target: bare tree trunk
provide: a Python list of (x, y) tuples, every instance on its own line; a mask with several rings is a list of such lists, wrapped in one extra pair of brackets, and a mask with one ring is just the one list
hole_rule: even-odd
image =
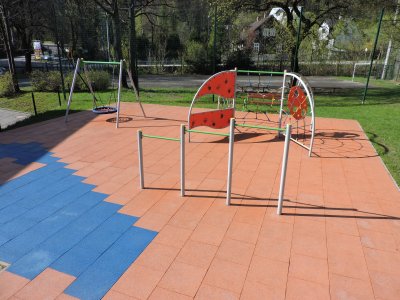
[(20, 92), (18, 81), (16, 77), (16, 69), (14, 57), (14, 51), (13, 46), (11, 40), (11, 34), (10, 29), (7, 18), (5, 9), (3, 4), (1, 2), (0, 7), (1, 20), (0, 29), (1, 35), (3, 39), (7, 56), (9, 67), (9, 69), (13, 79), (13, 83), (14, 91), (16, 92)]
[(139, 87), (137, 67), (137, 44), (136, 37), (135, 16), (135, 0), (131, 0), (130, 3), (130, 35), (129, 39), (130, 43), (130, 68), (135, 86), (138, 92), (139, 92)]
[(293, 46), (291, 49), (291, 71), (296, 72), (300, 71), (299, 70), (299, 65), (298, 56), (296, 54), (296, 46)]
[(25, 64), (25, 72), (30, 73), (32, 72), (32, 63), (31, 58), (32, 52), (31, 50), (32, 38), (30, 34), (30, 33), (25, 32), (28, 30), (24, 30), (24, 31), (21, 37), (22, 42), (22, 46), (24, 50)]
[[(114, 35), (113, 43), (114, 45), (116, 60), (118, 61), (122, 59), (123, 59), (122, 49), (121, 28), (120, 16), (119, 13), (118, 2), (119, 1), (115, 0), (114, 3), (113, 7), (114, 13), (111, 15), (113, 23)], [(128, 87), (127, 82), (126, 74), (124, 73), (123, 72), (122, 79), (122, 83), (123, 87)]]
[(68, 20), (70, 21), (71, 35), (72, 44), (69, 55), (72, 59), (77, 47), (77, 40), (78, 40), (74, 25), (72, 19)]

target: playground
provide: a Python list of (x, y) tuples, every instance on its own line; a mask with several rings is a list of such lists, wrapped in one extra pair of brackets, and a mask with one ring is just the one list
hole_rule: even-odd
[[(398, 295), (400, 260), (399, 252), (400, 238), (399, 231), (400, 221), (399, 190), (357, 121), (316, 117), (314, 142), (312, 152), (294, 142), (290, 142), (281, 216), (277, 213), (285, 138), (264, 129), (267, 120), (273, 124), (279, 124), (279, 115), (242, 111), (240, 104), (234, 114), (237, 124), (251, 124), (252, 127), (236, 128), (232, 164), (228, 166), (229, 142), (226, 125), (207, 134), (191, 129), (188, 117), (188, 107), (165, 106), (144, 104), (145, 118), (138, 103), (121, 102), (119, 128), (115, 129), (115, 114), (94, 114), (90, 111), (71, 114), (68, 120), (58, 118), (1, 133), (0, 155), (1, 171), (0, 259), (7, 269), (0, 273), (0, 298), (40, 299), (44, 298), (117, 299), (175, 299), (222, 299), (339, 299), (345, 297), (359, 299), (395, 299)], [(180, 144), (180, 124), (187, 124), (191, 136), (185, 147), (185, 194), (181, 196), (182, 186)], [(162, 136), (168, 139), (146, 138), (142, 139), (144, 183), (142, 190), (138, 154), (138, 129), (148, 136)], [(227, 190), (229, 167), (231, 171), (230, 205), (227, 205)], [(208, 113), (208, 109), (198, 108), (195, 113)]]

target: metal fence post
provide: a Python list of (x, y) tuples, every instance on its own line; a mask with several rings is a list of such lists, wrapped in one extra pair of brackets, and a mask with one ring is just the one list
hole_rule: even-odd
[(280, 215), (282, 214), (282, 210), (284, 194), (285, 184), (286, 174), (287, 168), (287, 164), (289, 149), (291, 134), (291, 125), (287, 123), (286, 130), (285, 141), (284, 146), (284, 150), (282, 162), (282, 168), (281, 172), (280, 185), (278, 201), (277, 214)]
[(231, 192), (232, 178), (233, 158), (234, 137), (235, 122), (235, 118), (231, 118), (230, 121), (229, 145), (228, 162), (227, 186), (226, 205), (230, 205), (231, 201)]
[(31, 92), (32, 102), (35, 116), (39, 115), (37, 114), (37, 110), (35, 100), (34, 94), (35, 93)]
[(60, 107), (61, 105), (60, 90), (60, 86), (57, 91), (58, 97), (58, 101)]
[(142, 138), (143, 138), (141, 129), (140, 131), (139, 129), (137, 133), (138, 147), (138, 152), (139, 168), (140, 184), (140, 188), (143, 189), (144, 189), (144, 183), (143, 164), (143, 159), (142, 142)]
[(180, 168), (181, 182), (181, 195), (182, 197), (185, 196), (185, 135), (186, 129), (184, 124), (181, 124), (180, 139), (180, 160), (181, 166), (180, 164), (181, 170)]

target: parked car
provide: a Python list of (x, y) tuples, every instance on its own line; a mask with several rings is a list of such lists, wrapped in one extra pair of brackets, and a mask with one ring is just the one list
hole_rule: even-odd
[(3, 67), (0, 67), (0, 75), (3, 75), (8, 71), (7, 68)]

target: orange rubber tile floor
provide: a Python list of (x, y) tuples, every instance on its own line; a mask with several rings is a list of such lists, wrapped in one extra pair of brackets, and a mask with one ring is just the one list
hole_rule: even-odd
[[(227, 137), (192, 134), (190, 143), (186, 143), (186, 197), (180, 197), (179, 142), (143, 138), (145, 190), (139, 189), (137, 130), (142, 129), (145, 134), (178, 138), (180, 123), (186, 123), (188, 108), (144, 104), (147, 118), (142, 117), (137, 104), (123, 102), (120, 128), (116, 130), (113, 115), (95, 115), (90, 112), (72, 113), (67, 124), (60, 118), (0, 133), (0, 260), (7, 269), (0, 271), (0, 299), (192, 299), (400, 299), (400, 191), (358, 123), (352, 120), (317, 118), (315, 144), (312, 157), (308, 157), (307, 150), (294, 143), (290, 145), (283, 214), (276, 215), (283, 142), (275, 133), (243, 129), (235, 133), (233, 168), (232, 206), (225, 205), (228, 145)], [(266, 124), (264, 115), (238, 112), (236, 117), (247, 124)]]

